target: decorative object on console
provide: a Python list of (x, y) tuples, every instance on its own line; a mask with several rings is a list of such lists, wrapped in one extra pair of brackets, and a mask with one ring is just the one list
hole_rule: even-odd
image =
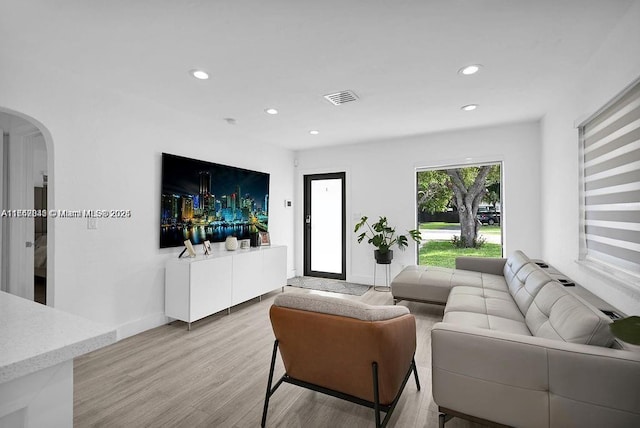
[[(400, 250), (404, 250), (408, 245), (408, 239), (407, 235), (397, 235), (394, 227), (390, 227), (386, 217), (380, 216), (378, 221), (370, 226), (367, 216), (363, 216), (360, 221), (354, 228), (354, 233), (356, 233), (365, 226), (369, 229), (358, 235), (358, 243), (361, 243), (366, 237), (368, 242), (377, 248), (374, 251), (374, 257), (377, 264), (390, 264), (393, 257), (393, 252), (390, 248), (395, 244)], [(421, 234), (417, 229), (407, 231), (410, 238), (417, 243), (421, 243)]]
[(260, 246), (260, 238), (258, 229), (257, 224), (257, 219), (255, 216), (251, 216), (249, 220), (249, 230), (250, 246), (252, 247), (256, 247)]
[(233, 236), (228, 236), (225, 241), (225, 247), (227, 251), (235, 251), (238, 247), (238, 242), (237, 237)]
[(211, 252), (211, 246), (210, 241), (206, 240), (203, 243), (204, 253), (205, 255), (209, 255)]
[(270, 241), (270, 236), (268, 232), (259, 232), (260, 247), (261, 246), (268, 246), (271, 244)]
[(250, 247), (250, 240), (248, 239), (244, 239), (240, 241), (240, 248), (242, 249), (246, 249)]
[(185, 248), (184, 249), (177, 258), (181, 258), (186, 251), (188, 253), (188, 257), (195, 257), (196, 253), (194, 248), (190, 241), (191, 240), (185, 240), (184, 243)]

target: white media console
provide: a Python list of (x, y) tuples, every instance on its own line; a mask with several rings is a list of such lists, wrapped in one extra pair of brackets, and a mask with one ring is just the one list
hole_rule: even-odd
[(189, 330), (192, 322), (251, 299), (258, 297), (286, 285), (287, 246), (264, 246), (250, 249), (239, 249), (235, 251), (218, 250), (209, 255), (202, 255), (192, 258), (173, 259), (167, 262), (165, 274), (165, 313), (167, 317), (187, 322)]

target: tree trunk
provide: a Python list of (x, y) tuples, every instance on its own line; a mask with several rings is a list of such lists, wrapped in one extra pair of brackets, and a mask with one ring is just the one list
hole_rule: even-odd
[(487, 176), (490, 170), (491, 166), (481, 166), (474, 181), (469, 187), (465, 185), (461, 169), (451, 169), (447, 171), (453, 185), (453, 191), (460, 218), (461, 234), (461, 246), (468, 248), (475, 247), (476, 243), (479, 226), (476, 216), (479, 205), (486, 191), (485, 185)]

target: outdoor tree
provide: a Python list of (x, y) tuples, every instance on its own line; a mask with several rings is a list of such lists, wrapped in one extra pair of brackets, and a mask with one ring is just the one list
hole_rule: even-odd
[(479, 224), (476, 218), (479, 205), (483, 200), (495, 206), (500, 200), (500, 165), (492, 165), (491, 166), (471, 167), (442, 170), (421, 171), (418, 175), (418, 205), (420, 210), (432, 213), (445, 211), (452, 206), (456, 207), (459, 215), (461, 232), (459, 244), (464, 247), (474, 247), (477, 243)]
[(444, 170), (431, 170), (418, 172), (418, 205), (421, 211), (425, 211), (431, 214), (438, 212), (446, 211), (451, 201), (453, 194), (449, 177)]
[(462, 247), (476, 247), (479, 225), (476, 215), (479, 205), (486, 193), (486, 180), (492, 166), (482, 166), (477, 168), (477, 171), (469, 171), (473, 168), (455, 169), (449, 169), (445, 171), (450, 178), (456, 206), (458, 207), (461, 228), (460, 243)]

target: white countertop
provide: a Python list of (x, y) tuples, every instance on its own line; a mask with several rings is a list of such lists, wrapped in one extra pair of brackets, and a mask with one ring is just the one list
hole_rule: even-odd
[(0, 291), (0, 384), (74, 358), (115, 342), (116, 338), (116, 331), (92, 321)]

